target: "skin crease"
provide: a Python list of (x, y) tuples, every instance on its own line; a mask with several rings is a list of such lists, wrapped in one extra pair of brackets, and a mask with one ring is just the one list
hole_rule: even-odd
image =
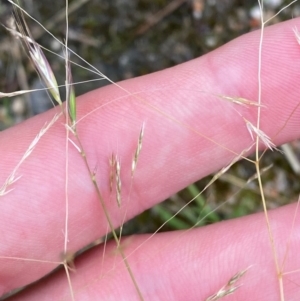
[[(215, 97), (211, 93), (257, 100), (257, 78), (259, 30), (241, 37), (209, 54), (185, 64), (119, 84), (138, 97), (128, 96), (119, 88), (111, 86), (90, 92), (78, 99), (78, 119), (95, 109), (95, 111), (78, 123), (78, 131), (87, 154), (88, 163), (96, 173), (97, 180), (115, 226), (128, 219), (159, 202), (196, 180), (225, 166), (253, 142), (237, 109), (244, 118), (256, 124), (257, 107), (238, 107)], [(157, 234), (148, 241), (149, 234), (124, 238), (122, 244), (145, 300), (203, 300), (220, 289), (233, 275), (245, 269), (249, 269), (241, 281), (242, 286), (225, 300), (279, 300), (279, 288), (265, 220), (262, 213), (189, 231)], [(56, 263), (41, 263), (5, 258), (13, 257), (45, 260), (59, 262), (64, 249), (66, 137), (62, 117), (46, 134), (18, 172), (22, 177), (13, 186), (14, 190), (2, 198), (0, 213), (0, 263), (0, 294), (37, 280), (55, 267)], [(261, 127), (276, 145), (299, 138), (300, 50), (292, 30), (296, 26), (300, 27), (300, 20), (296, 19), (267, 28), (264, 34), (262, 79), (263, 85)], [(112, 243), (107, 246), (103, 257), (103, 246), (94, 249), (75, 260), (76, 272), (71, 274), (75, 300), (138, 300), (135, 289)], [(68, 250), (74, 251), (107, 232), (107, 224), (82, 160), (75, 148), (69, 145), (69, 215)], [(53, 117), (54, 109), (1, 133), (1, 183), (3, 183), (43, 125)], [(297, 217), (293, 229), (292, 224), (297, 205), (292, 204), (270, 212), (276, 248), (281, 263), (285, 256), (287, 244), (289, 252), (283, 268), (284, 272), (300, 268), (298, 228), (300, 221)], [(59, 272), (9, 300), (71, 300), (65, 272)], [(109, 174), (109, 159), (113, 151), (121, 158), (123, 197), (121, 210), (110, 197), (108, 180)], [(145, 137), (131, 191), (130, 167), (140, 128), (145, 121)], [(285, 300), (298, 300), (300, 292), (298, 273), (284, 276)]]

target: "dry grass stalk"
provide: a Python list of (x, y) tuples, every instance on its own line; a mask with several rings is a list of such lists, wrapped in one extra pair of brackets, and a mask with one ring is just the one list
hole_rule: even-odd
[(71, 299), (73, 301), (75, 301), (74, 291), (73, 289), (71, 280), (69, 271), (70, 267), (69, 267), (68, 263), (64, 263), (64, 265), (63, 263), (66, 275), (68, 281), (69, 289), (70, 287)]
[[(232, 160), (230, 164), (223, 168), (217, 173), (216, 173), (206, 186), (196, 195), (189, 201), (184, 205), (171, 217), (166, 220), (152, 235), (139, 246), (136, 250), (140, 248), (143, 245), (164, 227), (169, 221), (175, 217), (181, 212), (197, 198), (201, 195), (202, 195), (204, 191), (216, 181), (226, 172), (230, 169), (232, 165), (242, 158), (243, 158), (244, 154), (248, 152), (252, 147), (253, 145), (250, 146), (250, 147), (244, 150), (237, 156)], [(190, 230), (196, 227), (204, 218), (208, 216), (208, 214), (207, 214), (192, 227), (188, 230)], [(213, 212), (217, 210), (217, 209), (222, 206), (220, 205), (211, 212)], [(253, 163), (255, 163), (251, 160), (248, 160)]]
[(133, 177), (133, 175), (136, 169), (138, 160), (142, 147), (142, 143), (144, 135), (145, 124), (144, 122), (140, 131), (137, 147), (132, 162), (131, 176)]
[(34, 91), (36, 90), (23, 90), (19, 91), (11, 92), (8, 93), (0, 92), (0, 98), (7, 97), (11, 97), (24, 94), (27, 93), (29, 93)]
[[(243, 150), (238, 156), (234, 157), (232, 161), (226, 166), (221, 169), (220, 171), (215, 174), (211, 180), (206, 186), (205, 188), (207, 188), (224, 174), (237, 162), (248, 152), (249, 152), (253, 145), (252, 145), (246, 149)], [(253, 161), (249, 161), (252, 162), (253, 164)]]
[[(275, 165), (273, 164), (271, 164), (265, 167), (260, 169), (260, 175), (262, 175), (269, 170)], [(258, 175), (257, 172), (249, 178), (246, 183), (248, 184), (249, 183), (257, 179), (258, 179)]]
[[(73, 140), (69, 138), (68, 141), (71, 142), (71, 143), (76, 149), (80, 154), (82, 154), (82, 150), (80, 148)], [(71, 129), (68, 125), (67, 128), (70, 129), (71, 132)]]
[(0, 196), (2, 196), (10, 192), (13, 189), (7, 190), (7, 189), (10, 185), (17, 181), (21, 176), (16, 176), (16, 174), (18, 170), (24, 161), (30, 156), (37, 144), (41, 138), (57, 120), (60, 116), (62, 114), (56, 114), (49, 123), (46, 123), (31, 143), (19, 162), (13, 170), (0, 189)]
[(230, 279), (218, 292), (210, 296), (206, 299), (204, 300), (209, 301), (213, 301), (218, 300), (224, 297), (234, 293), (237, 289), (241, 287), (241, 285), (235, 285), (237, 281), (239, 281), (245, 274), (249, 268), (248, 268), (244, 270), (240, 272), (239, 272), (232, 277)]

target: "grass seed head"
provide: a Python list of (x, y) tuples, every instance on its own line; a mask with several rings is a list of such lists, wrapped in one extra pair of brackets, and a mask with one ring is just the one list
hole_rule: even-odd
[(116, 155), (115, 157), (116, 162), (115, 165), (115, 170), (116, 188), (116, 197), (117, 203), (120, 208), (121, 205), (121, 189), (122, 185), (121, 182), (120, 171), (121, 167), (119, 158)]
[(206, 301), (213, 301), (218, 300), (224, 297), (234, 293), (237, 289), (241, 287), (241, 285), (234, 286), (236, 282), (240, 280), (245, 274), (248, 270), (249, 268), (246, 269), (241, 271), (240, 271), (230, 278), (226, 285), (225, 285), (216, 293), (207, 298)]
[(239, 97), (233, 97), (221, 95), (216, 95), (219, 97), (223, 99), (228, 100), (233, 103), (244, 106), (250, 105), (252, 106), (261, 107), (263, 106), (254, 101), (249, 100), (245, 98)]
[(258, 136), (260, 140), (264, 143), (266, 147), (273, 151), (273, 149), (276, 149), (276, 147), (275, 145), (267, 135), (261, 130), (254, 126), (251, 122), (244, 118), (244, 120), (246, 123), (246, 125), (252, 139), (253, 140), (256, 138), (253, 136), (253, 132), (256, 136)]
[[(28, 48), (30, 57), (38, 73), (44, 82), (53, 97), (59, 105), (63, 105), (60, 96), (56, 79), (48, 62), (40, 46), (32, 39), (28, 28), (26, 24), (25, 19), (19, 17), (15, 17), (17, 18), (9, 22), (9, 27), (4, 27), (17, 39), (21, 38)], [(18, 91), (11, 93), (1, 93), (0, 97), (8, 96), (9, 97), (30, 92), (28, 91)]]
[(29, 52), (32, 60), (39, 74), (44, 81), (46, 85), (47, 88), (49, 88), (51, 94), (61, 107), (62, 103), (60, 96), (56, 79), (48, 62), (39, 45), (35, 43), (32, 44), (29, 44), (30, 49)]
[(114, 153), (112, 153), (112, 155), (110, 159), (109, 160), (110, 168), (111, 166), (110, 171), (109, 180), (110, 192), (112, 192), (113, 185), (115, 177), (116, 161)]
[(132, 161), (131, 176), (133, 177), (134, 172), (135, 172), (138, 160), (142, 147), (142, 143), (144, 135), (145, 124), (144, 122), (140, 131), (138, 142), (137, 148), (136, 148), (134, 156)]

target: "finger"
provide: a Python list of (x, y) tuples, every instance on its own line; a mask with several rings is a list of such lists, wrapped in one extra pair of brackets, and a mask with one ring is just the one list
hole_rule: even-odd
[[(86, 94), (78, 102), (79, 118), (86, 116), (77, 126), (91, 169), (96, 171), (97, 181), (115, 226), (123, 222), (125, 214), (129, 218), (160, 201), (197, 179), (227, 164), (252, 143), (243, 119), (231, 105), (203, 91), (226, 95), (236, 95), (253, 100), (257, 99), (257, 77), (259, 32), (254, 32), (230, 43), (218, 50), (201, 58), (162, 72), (121, 83), (122, 87), (133, 93), (139, 92), (138, 97), (128, 96), (122, 89), (112, 86)], [(61, 118), (43, 137), (18, 171), (22, 178), (12, 185), (15, 189), (2, 198), (0, 214), (1, 228), (1, 261), (5, 262), (0, 272), (2, 293), (37, 279), (54, 267), (61, 258), (61, 254), (64, 250), (66, 210), (65, 182), (67, 173), (69, 182), (68, 195), (69, 203), (68, 250), (75, 251), (106, 232), (108, 226), (83, 161), (75, 147), (69, 146), (69, 169), (66, 174), (65, 126)], [(260, 127), (278, 144), (297, 138), (296, 126), (299, 119), (298, 101), (299, 89), (297, 84), (299, 77), (299, 47), (292, 32), (297, 20), (266, 28), (263, 51), (263, 110)], [(10, 130), (1, 133), (2, 183), (16, 165), (30, 143), (46, 121), (50, 121), (55, 111), (50, 111)], [(109, 159), (113, 151), (121, 159), (123, 196), (121, 210), (110, 197), (109, 186)], [(145, 121), (145, 137), (136, 172), (132, 181), (130, 168), (140, 128)], [(242, 107), (239, 113), (255, 124), (257, 110), (254, 106), (248, 109)], [(22, 258), (49, 261), (54, 263), (25, 262)], [(92, 115), (85, 115), (97, 108)]]
[[(279, 300), (279, 286), (272, 252), (264, 217), (262, 213), (224, 222), (190, 231), (157, 234), (149, 240), (149, 235), (143, 235), (127, 238), (123, 242), (123, 247), (140, 289), (145, 300), (203, 300), (218, 292), (237, 274), (246, 270), (248, 271), (229, 288), (237, 288), (228, 300)], [(138, 296), (126, 270), (125, 266), (116, 251), (114, 245), (109, 245), (103, 258), (103, 247), (98, 247), (85, 254), (75, 262), (76, 272), (71, 273), (72, 290), (76, 300), (139, 300)], [(300, 226), (298, 217), (294, 226), (295, 233), (292, 229), (292, 221), (295, 214), (295, 205), (290, 205), (270, 212), (271, 220), (275, 230), (275, 245), (280, 259), (281, 273), (290, 273), (283, 276), (284, 289), (286, 300), (295, 300), (299, 295), (298, 274), (295, 270), (299, 267), (300, 261), (297, 251), (299, 247), (300, 241), (295, 229)], [(70, 300), (70, 289), (66, 280), (66, 273), (62, 270), (27, 290), (10, 301), (25, 300)], [(230, 289), (225, 287), (223, 291)]]

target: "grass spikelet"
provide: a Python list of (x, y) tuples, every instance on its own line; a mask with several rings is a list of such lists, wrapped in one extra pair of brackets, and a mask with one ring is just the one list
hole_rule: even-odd
[(218, 292), (210, 296), (205, 300), (208, 301), (213, 301), (218, 300), (224, 297), (234, 293), (235, 291), (241, 287), (241, 285), (235, 285), (237, 281), (239, 281), (245, 274), (249, 268), (237, 273), (232, 277), (230, 279)]
[(67, 80), (66, 81), (66, 90), (67, 94), (66, 99), (68, 103), (67, 108), (68, 106), (68, 113), (71, 123), (72, 127), (75, 127), (76, 123), (76, 98), (73, 85), (72, 77), (71, 68), (69, 60), (68, 54), (66, 54), (67, 58), (65, 59), (67, 60), (66, 67)]
[(51, 67), (42, 50), (38, 43), (36, 43), (32, 37), (22, 14), (20, 18), (16, 13), (16, 18), (12, 28), (5, 28), (8, 30), (16, 37), (21, 37), (28, 49), (29, 55), (39, 75), (44, 82), (46, 86), (49, 90), (52, 96), (59, 105), (62, 106), (62, 101), (59, 93), (58, 86), (57, 82)]
[(120, 172), (121, 168), (120, 161), (118, 157), (116, 155), (115, 160), (115, 170), (116, 188), (116, 197), (117, 203), (120, 208), (121, 205), (121, 186), (122, 188), (121, 181)]
[(252, 124), (251, 122), (244, 118), (244, 120), (246, 123), (246, 125), (252, 139), (252, 140), (256, 139), (253, 137), (253, 133), (264, 143), (266, 147), (270, 149), (272, 151), (277, 148), (276, 147), (275, 145), (272, 141), (271, 143), (271, 139), (260, 129), (259, 129)]
[(62, 102), (60, 96), (56, 79), (48, 62), (39, 45), (35, 43), (31, 44), (29, 44), (29, 53), (34, 64), (39, 74), (44, 81), (51, 94), (56, 101), (60, 106), (62, 106)]
[(206, 299), (206, 301), (213, 301), (218, 300), (224, 297), (234, 293), (240, 286), (233, 287), (229, 287), (225, 286), (222, 288), (215, 294)]
[(233, 97), (222, 95), (217, 95), (219, 98), (227, 100), (231, 102), (239, 105), (246, 106), (251, 105), (249, 106), (263, 107), (263, 105), (261, 105), (258, 103), (254, 101), (249, 100), (245, 98), (239, 97)]
[(133, 175), (136, 169), (138, 160), (142, 147), (142, 143), (144, 135), (145, 123), (143, 123), (143, 124), (140, 131), (137, 147), (132, 162), (131, 176), (133, 177)]
[(116, 161), (114, 153), (112, 153), (112, 155), (110, 159), (109, 158), (110, 171), (109, 180), (110, 192), (112, 192), (113, 185), (115, 177)]
[(21, 176), (16, 176), (16, 174), (18, 170), (22, 164), (31, 154), (41, 138), (57, 120), (60, 116), (62, 114), (56, 114), (49, 123), (46, 123), (39, 132), (31, 143), (19, 162), (15, 167), (4, 183), (0, 189), (0, 196), (2, 196), (10, 192), (12, 190), (7, 190), (7, 188), (18, 180)]

